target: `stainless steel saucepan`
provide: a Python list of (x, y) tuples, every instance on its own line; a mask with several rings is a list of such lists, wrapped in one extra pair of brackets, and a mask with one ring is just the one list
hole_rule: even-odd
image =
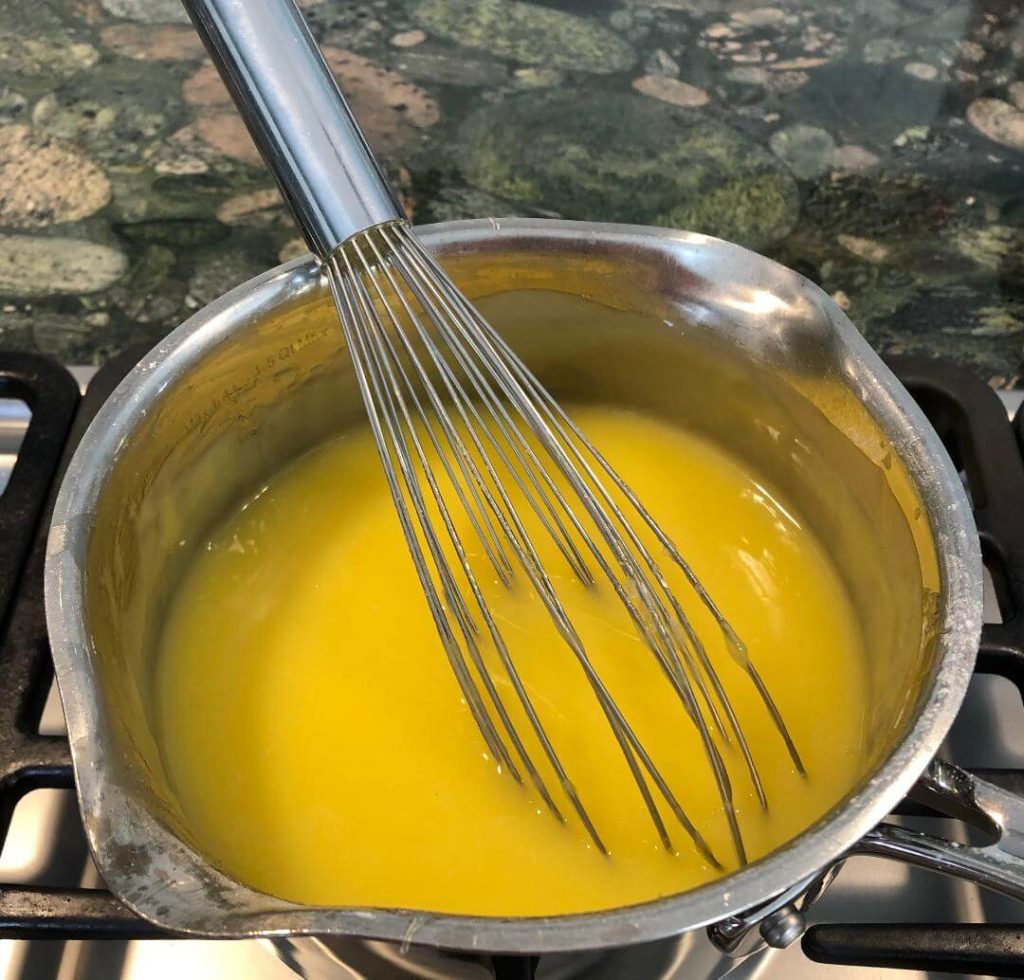
[[(488, 918), (395, 909), (307, 907), (258, 892), (217, 869), (202, 851), (166, 777), (153, 712), (155, 643), (170, 594), (196, 545), (235, 504), (287, 461), (360, 418), (359, 396), (325, 285), (312, 259), (286, 264), (233, 290), (178, 328), (130, 373), (94, 420), (66, 473), (53, 518), (46, 571), (47, 615), (84, 822), (97, 864), (110, 888), (143, 917), (178, 932), (209, 936), (359, 936), (426, 944), (458, 950), (520, 952), (585, 950), (657, 939), (708, 925), (718, 946), (740, 955), (762, 937), (782, 946), (800, 933), (800, 908), (823, 886), (831, 869), (851, 850), (899, 858), (971, 878), (1023, 898), (1022, 802), (934, 759), (970, 679), (981, 626), (981, 561), (970, 508), (955, 469), (920, 411), (830, 298), (799, 275), (742, 248), (702, 236), (659, 229), (535, 220), (455, 222), (419, 230), (423, 240), (561, 400), (600, 399), (648, 410), (697, 430), (744, 459), (789, 499), (825, 544), (843, 577), (866, 641), (869, 701), (863, 773), (842, 802), (799, 837), (741, 871), (692, 891), (606, 912), (539, 918)], [(974, 814), (1000, 837), (988, 848), (961, 847), (877, 823), (917, 784), (939, 806)]]

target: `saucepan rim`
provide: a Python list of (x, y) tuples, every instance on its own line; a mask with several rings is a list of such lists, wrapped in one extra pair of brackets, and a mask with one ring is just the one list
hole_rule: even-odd
[[(120, 451), (159, 396), (239, 326), (291, 302), (305, 302), (325, 291), (312, 257), (297, 259), (240, 285), (181, 324), (127, 375), (90, 425), (65, 473), (52, 518), (45, 573), (46, 611), (51, 646), (67, 722), (79, 801), (90, 847), (108, 887), (141, 916), (168, 929), (197, 936), (342, 935), (406, 941), (480, 952), (564, 952), (655, 940), (721, 920), (756, 905), (835, 862), (899, 802), (935, 754), (958, 711), (973, 670), (982, 622), (982, 570), (979, 544), (967, 496), (950, 459), (921, 411), (841, 310), (823, 291), (796, 273), (739, 246), (693, 233), (637, 226), (517, 218), (453, 222), (416, 229), (426, 246), (442, 255), (477, 250), (536, 247), (574, 252), (615, 247), (665, 260), (702, 254), (729, 261), (731, 273), (751, 283), (780, 285), (810, 303), (829, 324), (842, 352), (842, 369), (903, 460), (923, 500), (932, 527), (942, 583), (935, 670), (905, 737), (850, 798), (785, 846), (736, 873), (690, 891), (629, 907), (600, 912), (532, 918), (499, 918), (374, 909), (309, 907), (272, 898), (222, 876), (158, 820), (129, 786), (119, 785), (106, 758), (111, 749), (101, 708), (100, 677), (86, 622), (83, 587), (93, 514)], [(138, 860), (150, 845), (160, 860)], [(109, 828), (124, 825), (124, 834), (113, 840)]]

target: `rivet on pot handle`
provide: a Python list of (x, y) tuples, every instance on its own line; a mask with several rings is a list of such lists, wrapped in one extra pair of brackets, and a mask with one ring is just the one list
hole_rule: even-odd
[(850, 853), (887, 857), (968, 880), (1014, 899), (1024, 901), (1024, 799), (951, 764), (934, 759), (911, 794), (919, 801), (940, 812), (989, 831), (996, 838), (992, 843), (982, 846), (966, 845), (890, 824), (881, 824), (863, 837)]
[(707, 931), (711, 942), (720, 950), (735, 959), (742, 959), (768, 946), (784, 949), (800, 938), (806, 927), (803, 913), (821, 896), (831, 883), (842, 866), (842, 861), (838, 861), (825, 870), (799, 882), (771, 899), (742, 913), (731, 916), (709, 927)]

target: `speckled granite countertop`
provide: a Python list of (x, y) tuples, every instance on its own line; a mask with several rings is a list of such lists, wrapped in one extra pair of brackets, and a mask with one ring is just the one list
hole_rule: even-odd
[[(1014, 384), (1024, 363), (1024, 5), (1012, 0), (784, 0), (771, 6), (735, 0), (304, 0), (304, 10), (416, 222), (485, 215), (531, 214), (670, 225), (726, 237), (772, 255), (823, 285), (880, 350), (951, 355), (1001, 385)], [(71, 362), (96, 362), (133, 343), (152, 341), (231, 286), (303, 250), (294, 228), (176, 0), (0, 0), (0, 346), (39, 349)]]

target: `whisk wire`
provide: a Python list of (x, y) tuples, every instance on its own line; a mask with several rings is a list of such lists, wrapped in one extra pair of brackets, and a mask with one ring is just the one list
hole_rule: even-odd
[[(529, 445), (514, 426), (498, 396), (462, 346), (451, 336), (446, 320), (437, 315), (438, 308), (431, 303), (439, 298), (425, 295), (420, 289), (420, 284), (402, 264), (403, 254), (395, 253), (395, 261), (407, 274), (407, 283), (417, 299), (427, 309), (432, 320), (451, 351), (457, 364), (466, 374), (482, 405), (490, 411), (498, 424), (493, 427), (501, 435), (505, 448), (496, 440), (491, 427), (485, 424), (471, 400), (468, 405), (483, 435), (497, 455), (501, 464), (507, 469), (547, 532), (552, 536), (573, 572), (586, 584), (593, 584), (593, 578), (583, 559), (561, 521), (557, 510), (541, 487), (542, 481), (558, 499), (558, 493), (550, 477)], [(446, 375), (454, 390), (459, 390), (454, 374), (435, 344), (425, 335), (425, 340), (438, 369)], [(562, 510), (574, 522), (575, 515), (563, 504)], [(511, 453), (518, 466), (513, 465), (506, 451)], [(554, 530), (549, 522), (549, 518), (554, 522)], [(537, 505), (538, 500), (544, 512)]]
[[(449, 309), (436, 293), (429, 308), (436, 324), (444, 333), (444, 339), (459, 360), (472, 374), (477, 394), (491, 407), (497, 421), (496, 427), (510, 445), (515, 446), (517, 442), (536, 466), (544, 472), (535, 454), (507, 413), (485, 378), (476, 371), (457, 338), (448, 334), (446, 322), (436, 314), (437, 309)], [(631, 755), (631, 746), (638, 746), (645, 768), (650, 770), (663, 795), (668, 794), (670, 807), (679, 815), (682, 811), (631, 730), (621, 731), (624, 722), (603, 686), (597, 685), (594, 689), (630, 766), (631, 770), (666, 847), (670, 846), (656, 807), (646, 787), (642, 773)], [(592, 685), (597, 677), (569, 621), (541, 569), (541, 581), (538, 588), (561, 633), (582, 663)], [(589, 546), (629, 611), (638, 629), (647, 630), (643, 620), (636, 611), (625, 590), (609, 568), (602, 554), (589, 537), (571, 509), (548, 478), (547, 482), (567, 515)], [(705, 728), (704, 734), (706, 748), (713, 758), (712, 762), (724, 796), (731, 802), (731, 791), (723, 764)], [(523, 483), (517, 478), (515, 469), (490, 434), (489, 427), (483, 428), (521, 489)], [(737, 831), (734, 835), (738, 854), (743, 858), (743, 848)], [(687, 708), (702, 727), (703, 720), (695, 708)], [(416, 293), (416, 282), (408, 275), (411, 289)], [(396, 262), (400, 262), (402, 253), (392, 252)], [(661, 656), (661, 651), (656, 642), (650, 640), (653, 647)], [(515, 457), (526, 465), (522, 454), (517, 451)], [(683, 817), (689, 833), (693, 827)]]
[[(437, 437), (432, 420), (423, 407), (416, 389), (388, 331), (379, 331), (380, 337), (387, 346), (393, 362), (401, 374), (405, 387), (414, 403), (420, 423), (428, 434), (451, 484), (464, 508), (487, 556), (503, 584), (510, 585), (513, 571), (500, 540), (491, 522), (480, 495), (489, 496), (489, 491), (478, 471), (475, 462), (455, 430), (450, 424), (434, 386), (424, 370), (406, 333), (401, 327), (402, 322), (389, 303), (386, 293), (377, 278), (378, 269), (383, 269), (391, 288), (406, 307), (405, 312), (410, 321), (416, 316), (407, 305), (390, 270), (377, 251), (375, 243), (370, 242), (379, 264), (370, 268), (370, 278), (379, 303), (386, 312), (395, 334), (402, 340), (406, 354), (422, 381), (449, 446), (453, 450), (457, 464), (475, 504), (475, 508), (471, 507)], [(496, 507), (491, 498), (490, 505), (492, 512)]]
[[(678, 566), (701, 601), (714, 618), (734, 658), (749, 675), (783, 739), (795, 767), (804, 775), (805, 771), (796, 747), (774, 702), (746, 652), (745, 646), (719, 609), (689, 564), (625, 482), (558, 404), (493, 327), (453, 288), (453, 293), (462, 313), (493, 345), (493, 352), (531, 395), (538, 399), (543, 417), (569, 448), (577, 463), (584, 469), (646, 563), (672, 605), (677, 618), (714, 687), (720, 703), (730, 717), (730, 727), (740, 743), (764, 805), (763, 790), (749, 754), (749, 749), (703, 645), (650, 554), (618, 507), (597, 478), (576, 444), (577, 440), (608, 476), (659, 541), (673, 562)], [(417, 246), (417, 251), (438, 276), (444, 273), (430, 255)], [(413, 237), (403, 229), (405, 239)], [(708, 708), (717, 716), (711, 703)]]
[[(635, 560), (601, 505), (602, 499), (623, 527), (627, 528), (631, 540), (653, 569), (656, 565), (599, 479), (570, 441), (566, 440), (599, 494), (599, 499), (589, 496), (585, 482), (542, 419), (539, 424), (530, 414), (531, 405), (516, 398), (523, 393), (514, 380), (492, 371), (509, 401), (549, 449), (563, 473), (577, 491), (643, 603), (657, 634), (653, 636), (646, 620), (637, 612), (626, 588), (614, 574), (563, 498), (555, 491), (556, 497), (581, 534), (671, 683), (697, 728), (724, 804), (735, 849), (741, 861), (745, 861), (745, 851), (735, 814), (731, 781), (703, 716), (694, 703), (687, 678), (679, 662), (667, 624), (667, 613), (641, 572)], [(488, 337), (475, 337), (460, 320), (452, 305), (461, 306), (463, 314), (471, 321), (481, 319), (449, 282), (444, 278), (424, 277), (427, 287), (432, 292), (430, 309), (450, 348), (464, 355), (463, 338), (484, 364), (488, 353)], [(739, 738), (743, 746), (759, 796), (763, 794), (759, 777), (741, 732)], [(693, 674), (706, 702), (712, 706), (713, 717), (718, 717), (699, 671), (694, 666)], [(498, 409), (502, 422), (515, 433), (520, 432), (499, 401)], [(432, 261), (415, 247), (411, 250), (414, 261)], [(462, 336), (453, 336), (450, 327), (452, 323)], [(448, 313), (447, 322), (432, 311)], [(395, 254), (404, 257), (405, 253), (396, 248)], [(562, 454), (552, 451), (554, 445)]]
[(346, 343), (350, 349), (358, 384), (363, 397), (369, 423), (383, 466), (385, 476), (410, 553), (443, 647), (468, 707), (487, 746), (495, 759), (518, 781), (522, 779), (503, 745), (476, 688), (451, 628), (430, 574), (400, 485), (389, 445), (386, 439), (375, 399), (376, 386), (371, 381), (367, 366), (367, 359), (357, 326), (359, 318), (352, 294), (353, 283), (336, 270), (330, 278), (331, 286), (339, 312)]
[[(644, 507), (628, 485), (528, 369), (504, 340), (491, 326), (469, 307), (469, 311), (478, 327), (487, 333), (503, 356), (504, 362), (542, 404), (549, 419), (558, 430), (564, 424), (609, 477), (655, 536), (675, 565), (680, 568), (690, 585), (714, 618), (734, 658), (748, 674), (755, 686), (786, 746), (792, 761), (801, 774), (806, 774), (801, 758), (782, 717), (755, 667), (747, 655), (745, 646), (720, 611), (692, 568), (679, 553), (674, 544)], [(720, 702), (728, 714), (733, 714), (702, 643), (672, 594), (668, 592), (677, 612), (677, 617), (716, 689)], [(739, 738), (738, 722), (730, 717), (730, 725)], [(572, 445), (572, 440), (564, 435), (568, 444)]]
[[(491, 485), (499, 495), (514, 526), (514, 531), (508, 527), (504, 514), (487, 488), (487, 483), (482, 483), (485, 495), (492, 510), (514, 547), (517, 542), (522, 546), (525, 540), (525, 532), (481, 441), (481, 434), (498, 454), (499, 460), (513, 475), (521, 492), (530, 503), (545, 529), (552, 533), (532, 496), (480, 415), (475, 405), (460, 389), (456, 376), (434, 343), (422, 322), (412, 309), (388, 268), (389, 262), (384, 264), (391, 283), (403, 305), (410, 322), (415, 328), (440, 375), (448, 394), (456, 408), (480, 458)], [(439, 415), (450, 442), (465, 452), (465, 448), (454, 429), (447, 422), (447, 414), (442, 403), (432, 397), (435, 410)], [(434, 390), (427, 373), (416, 358), (415, 363), (425, 384)], [(407, 337), (400, 331), (408, 351), (416, 357)], [(472, 457), (468, 457), (475, 476), (479, 479), (479, 473), (472, 461)], [(375, 244), (370, 242), (379, 261), (383, 260)], [(574, 560), (563, 552), (571, 565)]]
[[(643, 777), (630, 754), (630, 749), (636, 752), (676, 815), (682, 814), (681, 808), (633, 732), (627, 725), (594, 671), (578, 638), (544, 575), (538, 591), (548, 607), (559, 630), (577, 656), (622, 747), (656, 825), (660, 825), (660, 820), (644, 785)], [(706, 750), (709, 754), (722, 795), (731, 815), (732, 809), (731, 788), (721, 760), (711, 741), (702, 718), (694, 707), (689, 711), (701, 727)], [(636, 576), (635, 566), (629, 564), (631, 558), (619, 541), (613, 543), (617, 549), (627, 571)], [(742, 860), (744, 855), (735, 822), (731, 820), (737, 851)], [(440, 327), (448, 326), (433, 313), (439, 306), (433, 305), (428, 308)], [(520, 434), (506, 414), (505, 419), (513, 432)], [(538, 565), (532, 561), (527, 567), (528, 572), (534, 571)], [(458, 341), (448, 335), (447, 340), (450, 346)], [(641, 580), (639, 587), (647, 593), (646, 583)], [(692, 828), (687, 820), (684, 824), (691, 833)], [(573, 513), (563, 502), (567, 513)], [(600, 558), (600, 554), (595, 547), (595, 554)], [(609, 578), (618, 585), (613, 575)], [(645, 596), (650, 606), (649, 595)], [(428, 286), (434, 286), (428, 279)]]
[[(607, 853), (606, 848), (577, 794), (543, 727), (510, 656), (508, 649), (483, 596), (448, 512), (408, 412), (393, 370), (396, 364), (422, 424), (430, 433), (436, 449), (440, 452), (440, 447), (415, 388), (387, 331), (370, 322), (369, 331), (374, 345), (373, 354), (379, 368), (386, 371), (393, 385), (422, 468), (434, 494), (436, 504), (500, 659), (536, 735), (565, 793), (599, 849)], [(540, 775), (532, 763), (493, 684), (489, 683), (486, 668), (477, 653), (471, 647), (471, 656), (478, 673), (482, 675), (489, 695), (518, 754), (546, 804), (559, 818), (563, 819)], [(371, 269), (371, 279), (380, 302), (393, 326), (398, 328), (401, 324), (374, 274), (377, 269)], [(455, 475), (446, 463), (445, 468), (450, 480), (455, 484)], [(391, 358), (382, 356), (385, 349)]]
[[(681, 808), (634, 734), (628, 727), (608, 693), (600, 683), (586, 656), (581, 643), (559, 602), (524, 528), (519, 524), (519, 544), (525, 543), (526, 549), (516, 548), (525, 570), (551, 613), (560, 632), (584, 663), (588, 677), (624, 754), (665, 847), (670, 848), (671, 842), (654, 802), (646, 785), (642, 771), (632, 754), (637, 746), (644, 767), (654, 771), (656, 783), (663, 794), (667, 794), (669, 804), (673, 811), (683, 816), (688, 832), (697, 833), (685, 818)], [(567, 793), (579, 813), (582, 806), (546, 736), (542, 734), (542, 743), (566, 787)], [(496, 487), (503, 497), (513, 520), (518, 521), (515, 511), (503, 490), (500, 480), (495, 473)], [(584, 810), (580, 815), (599, 848), (605, 849)], [(708, 847), (701, 841), (699, 845), (707, 858), (717, 864)], [(489, 432), (476, 414), (484, 433)], [(350, 260), (345, 271), (353, 272)], [(503, 456), (510, 469), (512, 464)], [(424, 381), (429, 384), (430, 378), (425, 376)], [(367, 268), (366, 273), (372, 275), (372, 270)], [(361, 255), (361, 251), (355, 248), (356, 254)], [(390, 310), (390, 304), (385, 304), (385, 308)], [(484, 447), (477, 445), (482, 453)]]
[[(499, 582), (509, 586), (521, 569), (580, 666), (617, 743), (664, 848), (674, 849), (659, 806), (665, 804), (707, 862), (721, 865), (604, 684), (565, 609), (504, 483), (511, 481), (576, 578), (586, 587), (596, 587), (591, 561), (616, 594), (695, 727), (713, 775), (737, 859), (747, 861), (730, 776), (715, 739), (737, 745), (762, 809), (769, 803), (745, 734), (706, 648), (660, 566), (604, 479), (645, 525), (713, 618), (733, 659), (748, 675), (800, 773), (804, 767), (779, 711), (741, 641), (694, 572), (637, 497), (495, 330), (483, 319), (401, 221), (380, 225), (350, 239), (328, 259), (327, 271), (386, 478), (422, 586), (456, 680), (489, 752), (521, 783), (520, 765), (550, 811), (565, 820), (502, 698), (479, 643), (480, 630), (462, 592), (467, 588), (502, 669), (561, 790), (599, 851), (609, 853), (540, 718), (485, 597), (439, 479), (445, 480)], [(439, 518), (454, 556), (454, 569), (434, 524)], [(424, 441), (432, 447), (441, 469), (433, 467)], [(581, 513), (555, 480), (558, 474)]]

